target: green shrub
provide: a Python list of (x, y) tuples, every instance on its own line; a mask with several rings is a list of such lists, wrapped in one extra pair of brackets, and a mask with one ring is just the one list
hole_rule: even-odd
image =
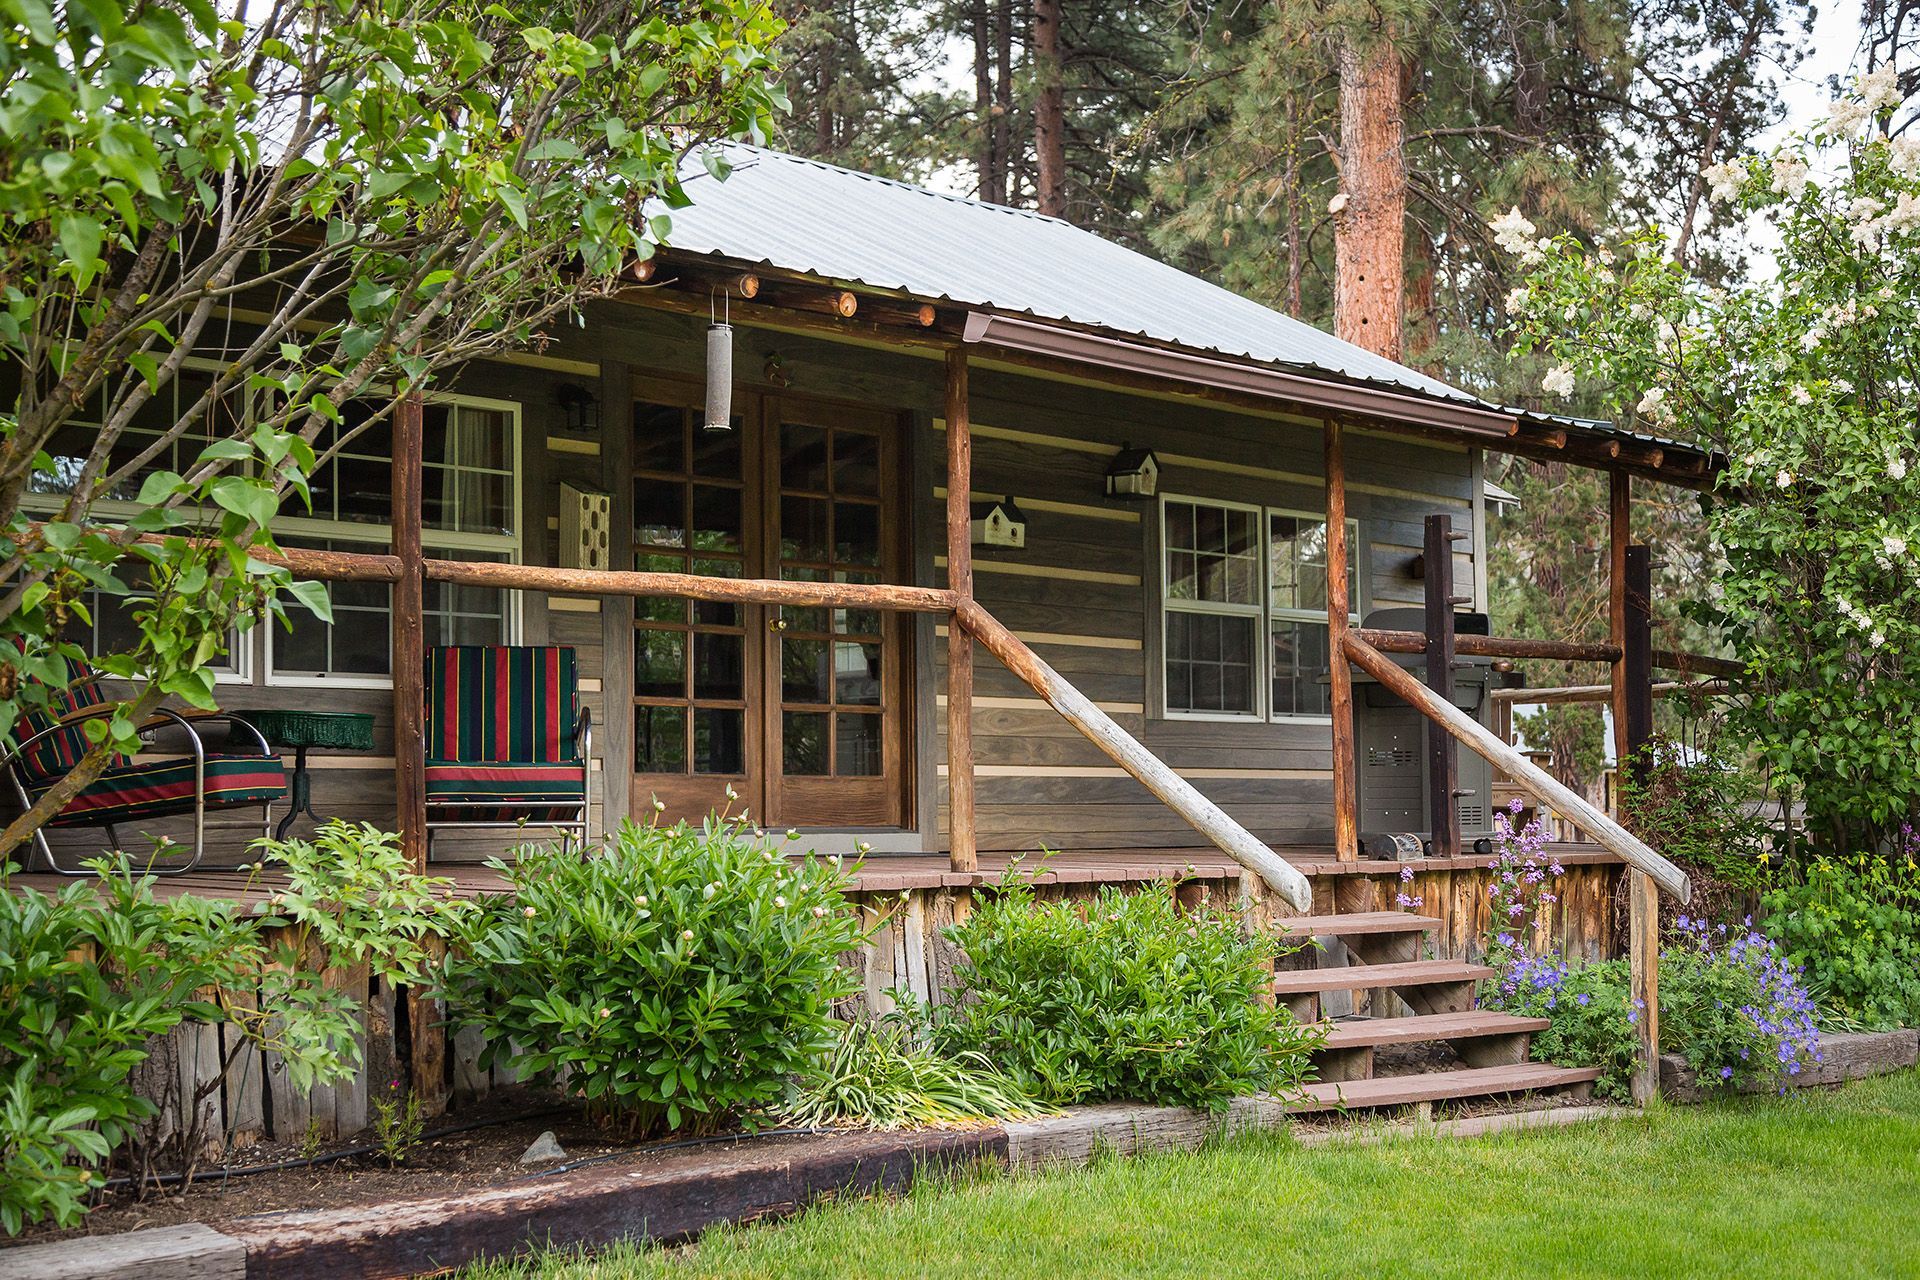
[(1778, 942), (1791, 962), (1805, 968), (1809, 986), (1823, 1004), (1849, 1020), (1873, 1028), (1920, 1025), (1920, 878), (1904, 854), (1891, 857), (1861, 855), (1850, 858), (1817, 858), (1802, 867), (1799, 881), (1780, 885), (1763, 895), (1763, 931)]
[(917, 1037), (908, 1018), (845, 1022), (831, 1052), (806, 1074), (785, 1112), (794, 1123), (819, 1126), (853, 1124), (882, 1129), (957, 1123), (985, 1118), (1022, 1118), (1052, 1111), (977, 1053), (943, 1054)]
[(1033, 1095), (1055, 1104), (1121, 1099), (1220, 1110), (1239, 1094), (1296, 1089), (1307, 1075), (1307, 1053), (1324, 1037), (1270, 1002), (1274, 959), (1293, 947), (1272, 937), (1245, 934), (1235, 916), (1215, 910), (1182, 911), (1163, 887), (1129, 894), (1109, 885), (1088, 902), (1040, 902), (1026, 881), (1011, 877), (946, 935), (966, 953), (954, 974), (966, 997), (936, 1011), (935, 1040), (947, 1053), (982, 1053)]
[(487, 1036), (483, 1064), (505, 1055), (523, 1078), (541, 1079), (584, 1099), (591, 1115), (632, 1137), (685, 1128), (701, 1134), (780, 1102), (791, 1079), (815, 1063), (834, 1043), (833, 1003), (858, 989), (852, 974), (836, 958), (865, 938), (842, 893), (849, 880), (835, 860), (790, 859), (744, 832), (743, 821), (710, 819), (702, 827), (625, 825), (591, 857), (557, 846), (523, 848), (511, 863), (494, 861), (513, 890), (463, 922), (446, 968), (446, 993), (454, 1020)]
[(1626, 824), (1638, 837), (1689, 872), (1694, 882), (1696, 914), (1737, 919), (1751, 907), (1751, 897), (1745, 897), (1746, 908), (1730, 911), (1735, 899), (1763, 887), (1770, 878), (1765, 849), (1769, 825), (1751, 801), (1765, 793), (1760, 778), (1733, 753), (1723, 736), (1711, 736), (1689, 751), (1670, 738), (1655, 738), (1646, 746), (1646, 768), (1622, 770), (1622, 805)]
[[(295, 1088), (349, 1077), (359, 1064), (358, 1008), (346, 992), (327, 988), (290, 945), (268, 945), (280, 919), (242, 914), (235, 903), (185, 897), (156, 901), (152, 876), (135, 876), (124, 856), (94, 863), (99, 879), (65, 886), (57, 895), (0, 886), (0, 1120), (0, 1224), (10, 1235), (45, 1217), (69, 1226), (83, 1214), (102, 1165), (117, 1147), (137, 1147), (141, 1168), (150, 1167), (162, 1151), (144, 1142), (143, 1126), (159, 1109), (134, 1091), (133, 1072), (151, 1055), (157, 1038), (185, 1023), (226, 1023), (255, 1046), (282, 1054)], [(222, 1085), (219, 1076), (187, 1085), (169, 1074), (170, 1108), (178, 1120), (168, 1146), (187, 1178), (205, 1145), (203, 1101)]]

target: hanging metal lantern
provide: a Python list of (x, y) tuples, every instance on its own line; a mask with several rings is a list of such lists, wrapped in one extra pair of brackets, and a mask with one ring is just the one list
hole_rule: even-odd
[(725, 320), (716, 318), (710, 324), (707, 334), (706, 357), (706, 408), (703, 429), (708, 432), (727, 432), (732, 430), (733, 362), (733, 329)]

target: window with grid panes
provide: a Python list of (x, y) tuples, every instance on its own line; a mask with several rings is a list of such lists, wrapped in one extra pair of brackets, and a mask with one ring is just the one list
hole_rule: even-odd
[[(1323, 718), (1329, 713), (1325, 518), (1308, 513), (1168, 495), (1162, 499), (1162, 597), (1164, 708), (1171, 715), (1294, 718)], [(1349, 556), (1349, 599), (1357, 602), (1354, 556)], [(1349, 546), (1358, 546), (1357, 523), (1349, 521)]]

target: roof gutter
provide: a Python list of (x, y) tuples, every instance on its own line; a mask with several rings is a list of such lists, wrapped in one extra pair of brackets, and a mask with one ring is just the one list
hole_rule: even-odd
[(1265, 397), (1330, 413), (1357, 414), (1502, 440), (1518, 431), (1518, 419), (1511, 412), (1288, 373), (1270, 366), (1240, 363), (983, 312), (967, 314), (962, 341), (1243, 394)]

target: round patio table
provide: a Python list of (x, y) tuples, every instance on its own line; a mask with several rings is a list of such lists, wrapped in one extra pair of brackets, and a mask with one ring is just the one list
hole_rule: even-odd
[(309, 749), (324, 749), (369, 752), (374, 748), (373, 715), (365, 713), (322, 712), (290, 709), (262, 709), (235, 713), (256, 727), (277, 751), (292, 750), (296, 759), (290, 785), (291, 807), (275, 828), (275, 839), (284, 839), (296, 817), (303, 812), (317, 825), (321, 819), (312, 806), (311, 777), (306, 760)]

